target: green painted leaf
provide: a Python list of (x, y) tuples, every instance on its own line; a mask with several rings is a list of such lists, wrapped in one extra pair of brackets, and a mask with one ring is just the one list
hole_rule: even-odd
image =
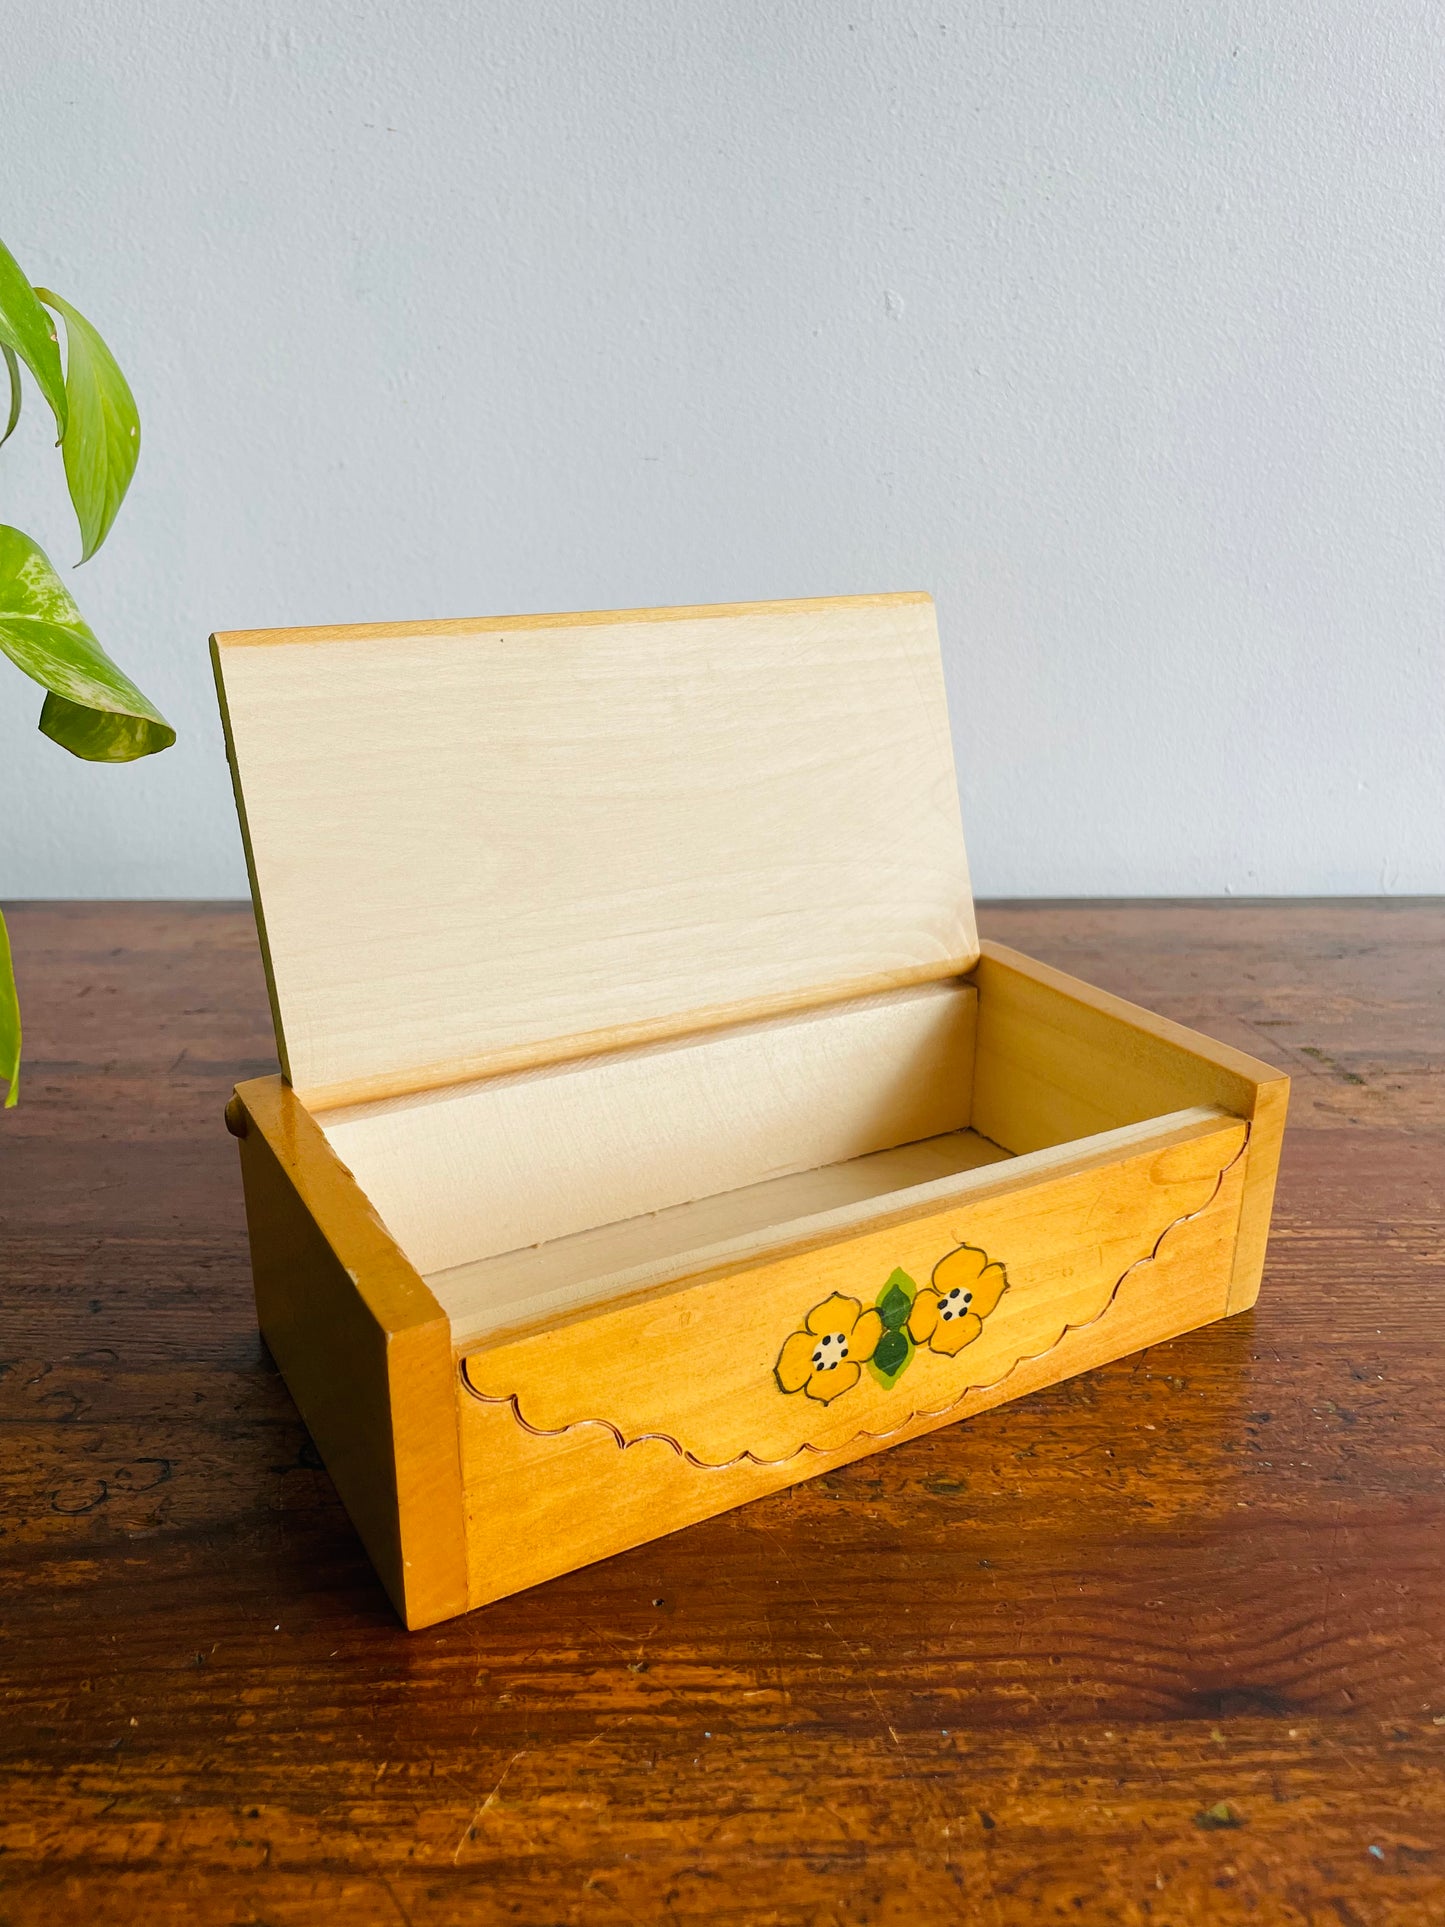
[(23, 397), (18, 358), (14, 349), (7, 343), (0, 343), (0, 350), (5, 360), (10, 386), (10, 398), (8, 418), (4, 434), (0, 438), (0, 447), (11, 437), (20, 417)]
[(49, 290), (40, 287), (36, 294), (65, 319), (67, 342), (65, 379), (69, 421), (61, 445), (68, 487), (82, 533), (82, 563), (90, 558), (104, 541), (130, 485), (140, 450), (139, 414), (133, 396), (120, 367), (98, 331), (73, 306)]
[(874, 1360), (881, 1373), (890, 1378), (895, 1377), (907, 1360), (911, 1342), (902, 1330), (887, 1330), (875, 1349)]
[(906, 1295), (896, 1287), (889, 1287), (878, 1302), (878, 1308), (885, 1328), (890, 1332), (895, 1332), (906, 1322), (910, 1307), (910, 1302)]
[(65, 437), (68, 418), (68, 406), (56, 330), (34, 289), (5, 245), (0, 241), (0, 343), (12, 348), (31, 370), (54, 414), (59, 438)]
[(21, 1046), (21, 1021), (8, 937), (3, 915), (0, 913), (0, 1081), (8, 1085), (3, 1107), (8, 1108), (17, 1103), (19, 1087), (19, 1069)]
[(49, 691), (39, 724), (46, 735), (85, 760), (122, 762), (164, 749), (175, 741), (175, 732), (155, 707), (106, 655), (43, 551), (23, 531), (0, 524), (0, 647), (22, 671)]
[(917, 1287), (909, 1275), (900, 1269), (894, 1269), (877, 1301), (877, 1306), (885, 1328), (890, 1331), (896, 1331), (905, 1325)]

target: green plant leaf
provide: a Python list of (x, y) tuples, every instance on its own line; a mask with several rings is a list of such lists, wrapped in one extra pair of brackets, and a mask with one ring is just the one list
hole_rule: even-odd
[(56, 331), (37, 294), (4, 243), (0, 241), (0, 343), (12, 348), (31, 370), (55, 416), (59, 440), (65, 436), (68, 419), (68, 405)]
[(20, 1014), (7, 931), (3, 916), (0, 912), (0, 1081), (8, 1085), (3, 1107), (13, 1107), (18, 1100), (21, 1044), (21, 1029)]
[(50, 691), (42, 708), (40, 729), (54, 740), (85, 760), (123, 762), (165, 749), (175, 741), (175, 731), (136, 686), (106, 655), (43, 551), (23, 531), (0, 524), (0, 646), (24, 673)]
[(0, 343), (0, 351), (3, 355), (8, 373), (10, 389), (10, 401), (8, 419), (4, 434), (0, 438), (0, 447), (11, 437), (20, 417), (23, 398), (18, 358), (14, 349), (7, 343)]
[(48, 289), (38, 288), (38, 297), (65, 318), (67, 343), (65, 377), (68, 417), (62, 448), (67, 483), (82, 535), (82, 562), (89, 560), (105, 539), (131, 482), (141, 446), (138, 410), (125, 377), (101, 335), (77, 309)]

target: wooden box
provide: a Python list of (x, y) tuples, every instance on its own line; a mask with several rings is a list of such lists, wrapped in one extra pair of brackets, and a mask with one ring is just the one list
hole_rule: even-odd
[(896, 597), (218, 635), (212, 644), (284, 1075), (241, 1084), (226, 1115), (240, 1146), (260, 1326), (373, 1561), (407, 1625), (425, 1626), (1250, 1305), (1259, 1289), (1288, 1085), (1269, 1067), (976, 937), (931, 599)]

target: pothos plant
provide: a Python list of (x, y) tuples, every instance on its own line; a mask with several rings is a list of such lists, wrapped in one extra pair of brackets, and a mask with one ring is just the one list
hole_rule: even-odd
[[(0, 349), (8, 376), (9, 410), (0, 447), (19, 422), (24, 396), (20, 364), (27, 368), (54, 418), (69, 493), (80, 528), (83, 563), (104, 542), (129, 486), (140, 450), (138, 409), (124, 376), (97, 329), (64, 298), (30, 283), (5, 245), (0, 241)], [(175, 741), (175, 732), (145, 696), (105, 653), (45, 553), (28, 534), (0, 523), (0, 650), (46, 691), (38, 728), (60, 746), (88, 762), (126, 762), (165, 749)], [(19, 1007), (4, 919), (0, 915), (0, 1079), (7, 1109), (17, 1101), (21, 1040)], [(65, 354), (63, 363), (54, 315), (64, 322)]]

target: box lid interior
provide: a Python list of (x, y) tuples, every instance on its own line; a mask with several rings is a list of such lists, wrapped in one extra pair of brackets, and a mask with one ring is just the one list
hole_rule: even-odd
[(227, 633), (212, 643), (283, 1068), (310, 1104), (360, 1102), (967, 971), (978, 957), (933, 607), (925, 594), (699, 608)]

